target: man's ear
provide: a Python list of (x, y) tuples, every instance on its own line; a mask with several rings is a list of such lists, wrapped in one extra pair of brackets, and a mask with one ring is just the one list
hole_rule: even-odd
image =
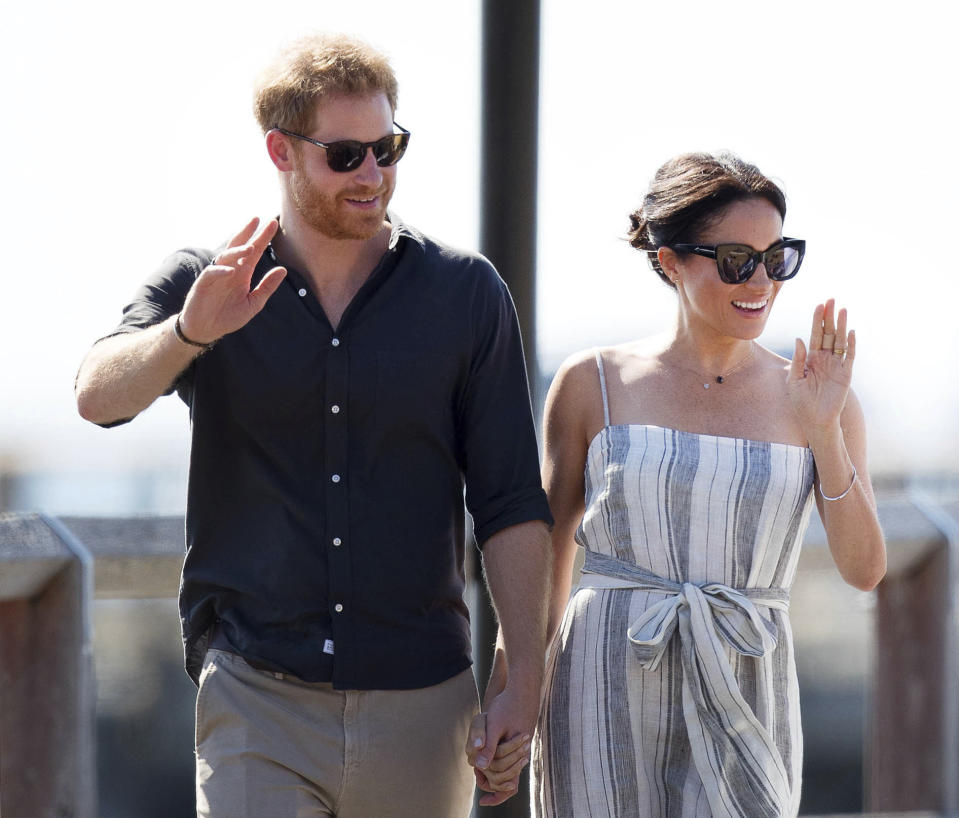
[(293, 170), (293, 151), (292, 140), (280, 131), (274, 128), (266, 133), (265, 137), (266, 147), (271, 160), (278, 170), (285, 172)]

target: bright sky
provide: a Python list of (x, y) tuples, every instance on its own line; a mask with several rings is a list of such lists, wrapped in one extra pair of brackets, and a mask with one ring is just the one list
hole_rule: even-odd
[[(658, 165), (681, 150), (730, 148), (783, 182), (790, 203), (785, 233), (805, 238), (809, 246), (802, 273), (783, 290), (763, 340), (778, 349), (807, 334), (812, 307), (831, 295), (848, 307), (860, 342), (854, 382), (866, 408), (874, 469), (915, 471), (956, 470), (959, 459), (959, 380), (954, 355), (959, 340), (957, 259), (949, 249), (956, 228), (957, 130), (953, 113), (957, 66), (954, 12), (937, 0), (909, 3), (657, 3), (544, 0), (541, 82), (538, 325), (540, 362), (549, 369), (574, 349), (659, 331), (673, 319), (674, 298), (622, 239), (628, 219)], [(475, 248), (478, 242), (479, 2), (368, 0), (362, 3), (275, 0), (266, 6), (173, 0), (157, 7), (98, 0), (81, 5), (40, 0), (6, 10), (0, 45), (7, 111), (2, 138), (2, 219), (11, 253), (0, 303), (0, 459), (25, 467), (88, 475), (101, 469), (186, 468), (187, 414), (176, 399), (164, 399), (125, 430), (100, 431), (75, 414), (71, 386), (78, 363), (91, 342), (112, 328), (136, 284), (168, 253), (181, 246), (217, 244), (253, 215), (271, 216), (277, 209), (275, 177), (250, 110), (252, 79), (282, 43), (308, 30), (326, 28), (360, 34), (390, 54), (401, 82), (397, 120), (413, 132), (393, 206), (405, 219), (453, 244)]]

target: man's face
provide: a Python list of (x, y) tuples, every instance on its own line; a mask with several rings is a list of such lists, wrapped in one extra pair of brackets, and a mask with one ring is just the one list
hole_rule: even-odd
[[(328, 167), (325, 149), (299, 140), (293, 140), (294, 164), (289, 183), (293, 203), (302, 217), (313, 227), (328, 237), (336, 239), (367, 239), (376, 235), (385, 223), (387, 207), (395, 186), (396, 166), (379, 168), (369, 148), (360, 166), (349, 172), (334, 172)], [(310, 128), (303, 134), (326, 143), (348, 139), (367, 143), (393, 133), (393, 114), (384, 93), (369, 96), (337, 96), (326, 99), (316, 108)]]

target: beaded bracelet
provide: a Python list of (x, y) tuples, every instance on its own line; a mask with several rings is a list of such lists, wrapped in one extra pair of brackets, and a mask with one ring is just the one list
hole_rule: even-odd
[(852, 479), (847, 489), (840, 494), (834, 497), (830, 497), (824, 494), (821, 486), (821, 482), (820, 480), (819, 491), (823, 500), (831, 502), (843, 499), (852, 489), (855, 484), (858, 477), (858, 473), (854, 464), (853, 467), (853, 474)]
[(176, 337), (183, 343), (206, 350), (210, 349), (215, 345), (216, 341), (209, 343), (204, 343), (195, 341), (189, 338), (183, 333), (180, 321), (180, 315), (178, 314), (175, 321), (174, 330)]

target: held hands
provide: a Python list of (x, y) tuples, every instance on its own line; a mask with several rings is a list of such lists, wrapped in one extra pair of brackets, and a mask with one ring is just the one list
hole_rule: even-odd
[(835, 316), (835, 302), (831, 299), (815, 308), (808, 352), (802, 340), (797, 338), (794, 355), (787, 379), (787, 388), (793, 407), (809, 439), (813, 440), (821, 433), (838, 428), (839, 420), (849, 390), (853, 362), (855, 357), (855, 331), (847, 331), (847, 312), (842, 308)]
[(467, 741), (466, 752), (469, 763), (473, 766), (478, 787), (488, 793), (481, 797), (479, 803), (484, 806), (495, 806), (505, 801), (517, 792), (521, 772), (529, 761), (531, 738), (539, 706), (538, 695), (529, 702), (519, 701), (508, 688), (494, 698), (487, 712), (478, 714), (472, 721)]
[(262, 308), (279, 286), (286, 274), (286, 269), (274, 266), (262, 279), (255, 289), (250, 289), (253, 272), (263, 253), (278, 229), (277, 220), (272, 220), (258, 230), (259, 219), (254, 218), (230, 240), (226, 248), (203, 270), (188, 294), (180, 315), (180, 327), (188, 338), (201, 343), (211, 343), (247, 324)]
[(475, 716), (470, 728), (466, 750), (469, 762), (473, 765), (477, 786), (488, 794), (481, 796), (480, 804), (484, 806), (495, 806), (505, 801), (516, 793), (519, 783), (519, 776), (529, 760), (530, 734), (518, 734), (513, 738), (498, 745), (492, 758), (488, 758), (484, 749), (487, 730), (487, 713), (480, 713)]

